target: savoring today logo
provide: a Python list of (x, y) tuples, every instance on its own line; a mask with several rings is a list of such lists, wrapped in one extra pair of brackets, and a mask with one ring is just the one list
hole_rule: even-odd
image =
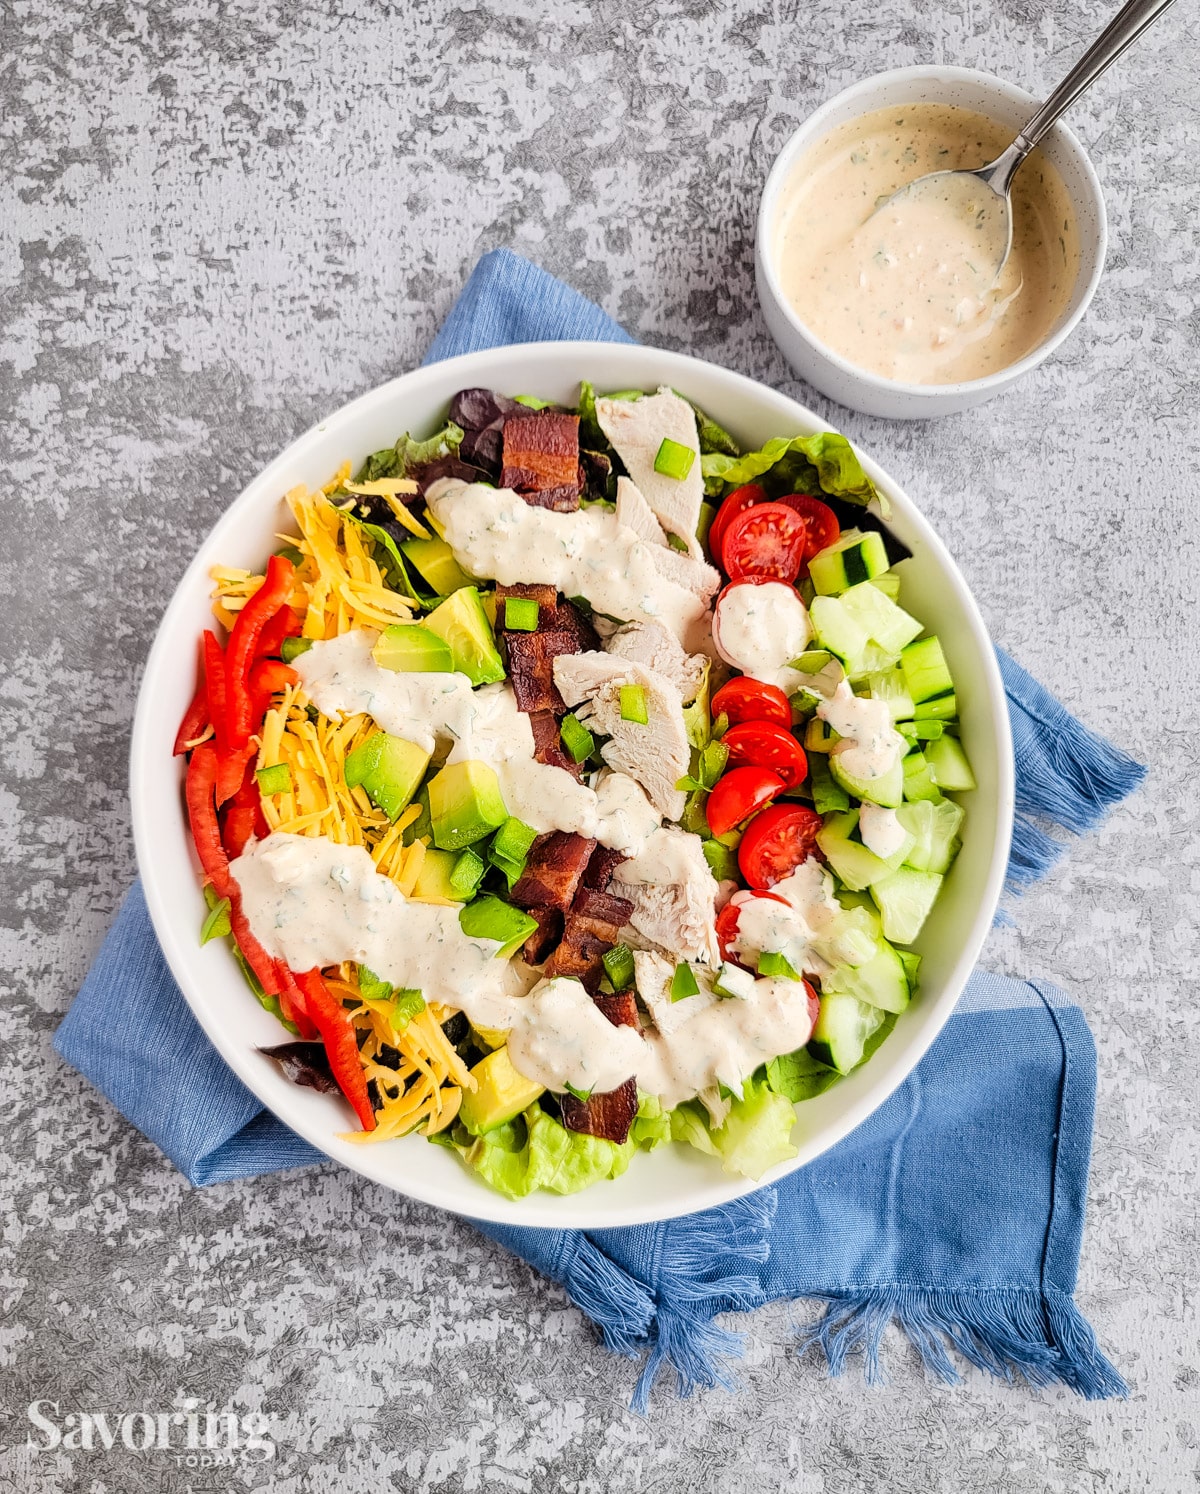
[(169, 1454), (183, 1467), (207, 1467), (271, 1461), (277, 1453), (268, 1417), (259, 1413), (238, 1414), (229, 1409), (201, 1408), (197, 1397), (185, 1397), (174, 1410), (161, 1411), (137, 1410), (130, 1411), (66, 1408), (51, 1398), (34, 1400), (25, 1408), (30, 1425), (26, 1446), (34, 1451), (112, 1451), (118, 1448), (139, 1453)]

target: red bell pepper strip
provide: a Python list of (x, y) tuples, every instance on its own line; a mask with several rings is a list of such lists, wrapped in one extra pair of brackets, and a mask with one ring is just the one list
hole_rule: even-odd
[(231, 900), (230, 920), (232, 932), (241, 951), (266, 994), (278, 996), (283, 988), (276, 962), (272, 959), (251, 932), (249, 923), (240, 904), (240, 892), (233, 882), (234, 891)]
[(361, 1064), (354, 1026), (349, 1014), (329, 989), (322, 977), (318, 967), (296, 975), (295, 979), (304, 997), (307, 1013), (318, 1029), (326, 1050), (333, 1076), (355, 1112), (364, 1130), (374, 1130), (376, 1122), (368, 1091), (366, 1077)]
[(193, 839), (203, 871), (219, 897), (233, 899), (238, 889), (229, 871), (228, 857), (222, 844), (215, 800), (218, 759), (217, 751), (211, 742), (205, 742), (194, 748), (188, 763), (185, 790), (186, 802)]
[(208, 719), (213, 724), (215, 741), (218, 748), (224, 748), (228, 741), (228, 723), (226, 669), (226, 656), (212, 630), (205, 630), (202, 636), (204, 672)]
[(284, 638), (302, 634), (303, 620), (290, 606), (281, 608), (264, 626), (260, 634), (256, 653), (256, 657), (278, 657)]
[(216, 801), (219, 808), (235, 798), (243, 781), (248, 765), (256, 759), (256, 750), (251, 744), (238, 752), (230, 748), (218, 749), (218, 763), (216, 787)]
[(300, 989), (291, 971), (281, 961), (276, 964), (281, 987), (278, 997), (280, 1005), (281, 1015), (295, 1026), (300, 1037), (308, 1042), (320, 1036), (319, 1032), (307, 1011), (303, 993)]
[(179, 727), (173, 750), (173, 755), (180, 755), (190, 750), (190, 744), (203, 736), (210, 723), (204, 663), (204, 646), (202, 641), (198, 666), (198, 681), (196, 690)]
[(263, 838), (270, 832), (262, 811), (262, 800), (251, 761), (247, 764), (242, 782), (221, 815), (222, 841), (230, 860), (240, 856), (251, 836)]
[(253, 719), (254, 703), (250, 689), (249, 674), (265, 626), (287, 602), (292, 589), (295, 567), (287, 558), (273, 555), (270, 559), (262, 586), (251, 596), (238, 614), (231, 634), (225, 662), (226, 707), (228, 742), (235, 750), (247, 746), (255, 724)]
[(300, 677), (296, 670), (281, 660), (271, 658), (261, 657), (252, 664), (249, 679), (249, 688), (253, 696), (264, 695), (268, 697), (298, 683)]

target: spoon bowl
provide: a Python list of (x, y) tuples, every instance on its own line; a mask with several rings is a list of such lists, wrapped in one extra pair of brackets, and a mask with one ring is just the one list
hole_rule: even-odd
[(976, 169), (935, 172), (918, 178), (899, 189), (877, 207), (871, 219), (890, 210), (911, 211), (914, 204), (936, 205), (945, 211), (945, 221), (959, 227), (974, 226), (982, 275), (991, 266), (990, 286), (998, 279), (1012, 247), (1011, 185), (1016, 172), (1057, 120), (1175, 0), (1129, 0), (997, 159)]

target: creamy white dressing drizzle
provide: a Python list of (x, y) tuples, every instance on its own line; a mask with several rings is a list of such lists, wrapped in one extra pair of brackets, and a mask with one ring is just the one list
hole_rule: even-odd
[(558, 830), (581, 833), (632, 856), (661, 821), (638, 784), (620, 772), (603, 774), (593, 790), (556, 766), (537, 762), (529, 717), (519, 710), (510, 686), (505, 681), (473, 691), (466, 675), (407, 673), (382, 669), (371, 653), (378, 634), (363, 628), (317, 643), (294, 661), (305, 691), (326, 716), (367, 712), (383, 730), (432, 749), (453, 741), (447, 762), (483, 761), (495, 769), (507, 811), (540, 832)]
[(778, 581), (761, 584), (744, 583), (730, 586), (720, 598), (714, 616), (714, 641), (721, 658), (754, 679), (777, 686), (789, 695), (806, 682), (809, 676), (789, 667), (789, 662), (804, 652), (812, 635), (811, 621), (802, 600), (793, 588)]
[(860, 806), (858, 827), (863, 846), (884, 860), (900, 851), (905, 844), (907, 833), (900, 821), (894, 808), (886, 808), (864, 801)]
[(707, 611), (703, 601), (682, 586), (664, 578), (655, 560), (656, 546), (619, 521), (615, 513), (597, 507), (562, 514), (530, 504), (513, 491), (444, 478), (431, 486), (425, 498), (459, 564), (475, 575), (492, 577), (505, 586), (519, 582), (554, 585), (567, 596), (583, 596), (599, 612), (621, 621), (659, 621), (680, 638), (685, 638)]
[[(231, 865), (251, 930), (269, 954), (299, 971), (346, 962), (361, 963), (395, 986), (421, 990), (427, 1000), (460, 1009), (477, 1026), (510, 1031), (509, 1052), (518, 1071), (551, 1089), (610, 1090), (635, 1074), (642, 1089), (659, 1096), (668, 1108), (720, 1083), (735, 1088), (766, 1059), (803, 1045), (812, 1025), (803, 986), (791, 981), (757, 980), (746, 999), (716, 1001), (706, 986), (709, 974), (701, 969), (702, 997), (675, 1003), (672, 1030), (638, 1032), (609, 1024), (578, 981), (562, 978), (540, 982), (526, 995), (532, 975), (524, 965), (497, 958), (498, 943), (463, 934), (455, 908), (406, 900), (390, 879), (377, 872), (366, 849), (277, 832), (251, 845)], [(675, 967), (659, 960), (668, 978)]]
[(893, 728), (890, 709), (885, 700), (855, 696), (848, 682), (842, 681), (831, 696), (817, 705), (816, 712), (841, 738), (831, 749), (849, 775), (864, 782), (886, 776), (903, 756), (907, 745), (904, 738)]
[(464, 935), (459, 923), (457, 908), (406, 900), (389, 878), (377, 872), (365, 848), (341, 845), (325, 837), (308, 837), (276, 832), (260, 842), (254, 842), (230, 864), (252, 932), (271, 956), (284, 961), (292, 970), (303, 971), (348, 961), (364, 965), (394, 986), (421, 990), (427, 1002), (444, 1003), (464, 1011), (472, 1022), (485, 1027), (505, 1027), (513, 1020), (514, 1001), (529, 983), (521, 965), (497, 958), (498, 942)]
[(464, 735), (478, 710), (469, 678), (461, 673), (409, 673), (382, 669), (375, 661), (371, 652), (380, 634), (370, 629), (357, 629), (330, 640), (319, 641), (292, 662), (307, 695), (323, 714), (335, 719), (340, 714), (368, 713), (383, 730), (433, 751), (437, 740)]
[(846, 915), (834, 895), (833, 880), (821, 863), (811, 856), (789, 876), (772, 886), (770, 899), (747, 891), (736, 894), (732, 900), (738, 910), (738, 930), (731, 947), (748, 964), (755, 964), (760, 953), (781, 953), (797, 972), (822, 977), (848, 954), (841, 936), (845, 930)]

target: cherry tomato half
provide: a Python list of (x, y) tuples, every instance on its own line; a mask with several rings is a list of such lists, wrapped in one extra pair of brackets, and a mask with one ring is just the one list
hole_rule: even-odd
[(823, 824), (822, 817), (803, 805), (778, 804), (756, 815), (747, 828), (738, 849), (739, 868), (750, 886), (759, 890), (769, 888), (789, 875), (816, 852), (816, 836)]
[(752, 721), (772, 722), (784, 727), (791, 727), (792, 713), (787, 696), (776, 686), (739, 675), (720, 688), (712, 698), (711, 711), (714, 720), (724, 713), (731, 725)]
[(733, 519), (748, 508), (766, 500), (765, 491), (755, 483), (734, 490), (724, 499), (713, 518), (708, 535), (709, 552), (717, 565), (722, 564), (722, 545), (725, 533)]
[(777, 499), (779, 503), (793, 510), (805, 523), (806, 533), (802, 556), (801, 574), (807, 574), (807, 562), (820, 551), (837, 542), (840, 537), (840, 524), (833, 510), (821, 500), (806, 494), (792, 494)]
[(740, 824), (784, 790), (784, 780), (776, 773), (761, 767), (744, 766), (725, 772), (711, 792), (705, 808), (710, 830), (715, 837), (724, 834)]
[[(741, 964), (738, 954), (730, 948), (738, 936), (739, 908), (747, 899), (744, 895), (740, 901), (732, 900), (726, 903), (717, 916), (715, 923), (715, 928), (722, 959)], [(757, 894), (777, 903), (785, 903), (784, 899), (768, 892)]]
[(725, 532), (722, 544), (722, 565), (732, 581), (751, 579), (776, 580), (789, 584), (796, 580), (804, 557), (804, 548), (808, 538), (807, 523), (794, 510), (784, 504), (770, 502), (757, 504), (736, 516)]
[(721, 740), (729, 751), (728, 766), (732, 768), (745, 765), (764, 767), (778, 774), (788, 789), (797, 788), (807, 774), (807, 760), (803, 749), (790, 732), (774, 722), (748, 721), (730, 727)]

